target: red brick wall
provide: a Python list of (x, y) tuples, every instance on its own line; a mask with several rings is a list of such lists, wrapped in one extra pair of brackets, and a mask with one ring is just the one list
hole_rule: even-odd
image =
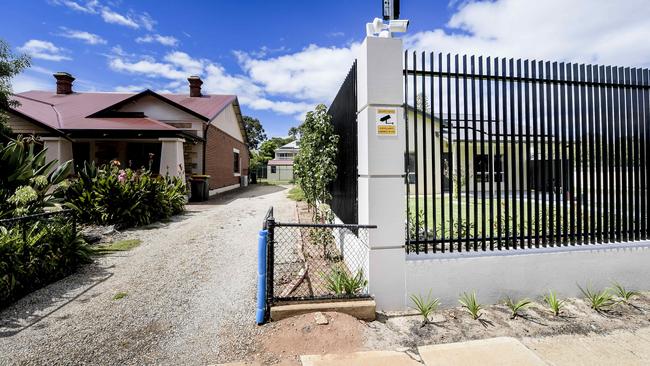
[(240, 183), (240, 176), (234, 176), (233, 166), (234, 162), (233, 157), (233, 149), (238, 149), (240, 153), (240, 173), (242, 177), (248, 175), (249, 157), (247, 146), (219, 129), (213, 125), (209, 125), (206, 137), (206, 143), (205, 174), (210, 175), (210, 189), (215, 189)]

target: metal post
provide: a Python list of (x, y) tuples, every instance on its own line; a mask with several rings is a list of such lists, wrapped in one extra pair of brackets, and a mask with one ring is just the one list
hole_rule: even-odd
[(274, 252), (275, 242), (274, 238), (275, 224), (275, 220), (271, 212), (271, 216), (267, 220), (267, 229), (268, 235), (267, 239), (266, 256), (266, 273), (267, 271), (266, 280), (267, 281), (266, 288), (266, 299), (267, 303), (266, 305), (267, 311), (266, 318), (268, 319), (270, 315), (270, 308), (273, 303), (274, 295), (274, 258), (275, 260)]

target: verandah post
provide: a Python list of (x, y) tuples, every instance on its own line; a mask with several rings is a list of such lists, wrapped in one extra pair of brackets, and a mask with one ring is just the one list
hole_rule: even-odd
[(403, 80), (402, 39), (392, 38), (367, 37), (362, 44), (358, 58), (357, 81), (358, 131), (358, 215), (360, 224), (375, 224), (378, 228), (369, 231), (369, 258), (368, 269), (369, 291), (375, 297), (378, 310), (402, 310), (406, 306), (405, 273), (405, 232), (406, 214), (404, 172), (405, 133), (402, 88)]

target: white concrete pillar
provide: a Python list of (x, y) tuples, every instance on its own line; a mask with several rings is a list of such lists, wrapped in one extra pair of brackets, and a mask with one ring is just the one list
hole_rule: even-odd
[(73, 159), (73, 154), (72, 145), (71, 141), (62, 137), (41, 137), (41, 141), (43, 141), (45, 149), (47, 149), (45, 154), (46, 156), (46, 163), (55, 160), (59, 162), (55, 164), (55, 168), (63, 163)]
[(161, 143), (160, 170), (159, 171), (160, 175), (165, 176), (165, 175), (174, 176), (181, 178), (183, 178), (185, 174), (184, 159), (183, 144), (185, 140), (181, 138), (158, 138)]
[[(405, 278), (405, 231), (406, 213), (404, 173), (405, 131), (403, 111), (402, 39), (369, 37), (364, 40), (357, 60), (358, 104), (358, 156), (359, 188), (358, 211), (360, 224), (376, 224), (377, 228), (369, 232), (369, 244), (370, 248), (368, 268), (369, 292), (375, 296), (378, 310), (403, 310), (406, 305)], [(387, 115), (391, 117), (386, 121), (380, 120)]]

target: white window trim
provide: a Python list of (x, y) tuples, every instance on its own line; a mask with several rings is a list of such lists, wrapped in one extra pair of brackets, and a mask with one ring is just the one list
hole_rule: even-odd
[(239, 167), (239, 172), (237, 173), (233, 172), (233, 176), (238, 177), (242, 176), (241, 175), (241, 157), (240, 150), (235, 148), (233, 148), (233, 153), (237, 153), (239, 157), (238, 165)]

